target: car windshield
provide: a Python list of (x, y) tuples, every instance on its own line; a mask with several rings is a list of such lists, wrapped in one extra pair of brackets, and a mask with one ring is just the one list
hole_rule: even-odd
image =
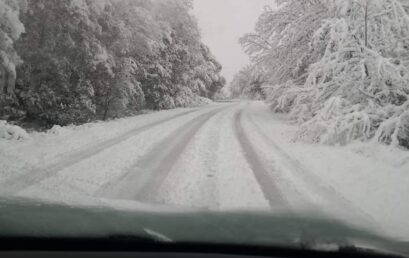
[[(97, 235), (101, 233), (147, 235), (163, 240), (229, 243), (275, 244), (308, 242), (323, 237), (325, 244), (332, 243), (335, 231), (355, 245), (358, 238), (371, 239), (378, 243), (409, 243), (409, 57), (409, 2), (405, 0), (60, 0), (0, 0), (0, 237), (21, 236), (68, 236)], [(180, 231), (183, 220), (193, 232)]]

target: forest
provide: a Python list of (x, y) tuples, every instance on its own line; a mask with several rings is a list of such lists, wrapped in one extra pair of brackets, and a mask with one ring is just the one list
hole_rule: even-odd
[(264, 97), (275, 112), (288, 114), (289, 120), (299, 126), (297, 140), (333, 144), (345, 144), (355, 140), (373, 140), (392, 145), (409, 147), (409, 1), (403, 0), (275, 0), (277, 8), (267, 6), (255, 26), (255, 32), (244, 35), (240, 41), (247, 54), (251, 57), (252, 64), (236, 75), (232, 84), (234, 96)]
[(54, 125), (80, 124), (97, 120), (103, 120), (136, 114), (143, 109), (161, 110), (194, 105), (211, 100), (225, 84), (225, 80), (220, 73), (222, 68), (210, 51), (208, 47), (201, 42), (201, 37), (197, 22), (191, 13), (194, 4), (189, 0), (0, 0), (0, 120), (34, 123), (42, 128), (50, 128)]

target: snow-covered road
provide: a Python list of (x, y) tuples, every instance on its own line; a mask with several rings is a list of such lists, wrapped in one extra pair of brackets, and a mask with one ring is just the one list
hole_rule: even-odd
[[(380, 163), (373, 149), (371, 156), (367, 156), (367, 145), (345, 148), (318, 146), (293, 143), (291, 138), (294, 128), (271, 114), (266, 105), (260, 102), (215, 103), (206, 107), (158, 112), (104, 123), (96, 123), (78, 127), (56, 128), (47, 133), (33, 133), (27, 142), (0, 142), (0, 196), (16, 196), (45, 199), (62, 202), (73, 203), (86, 198), (99, 201), (118, 200), (128, 203), (134, 202), (216, 210), (255, 210), (305, 212), (317, 212), (345, 220), (356, 225), (376, 226), (403, 235), (409, 231), (401, 229), (409, 225), (405, 218), (409, 216), (409, 205), (387, 202), (399, 195), (408, 194), (409, 174), (407, 154), (398, 150), (390, 150), (393, 157), (402, 157), (403, 163), (396, 164), (387, 159), (381, 150), (384, 162)], [(366, 177), (369, 171), (380, 179), (371, 181), (377, 201), (367, 194), (368, 184), (353, 185), (353, 181), (357, 176)]]

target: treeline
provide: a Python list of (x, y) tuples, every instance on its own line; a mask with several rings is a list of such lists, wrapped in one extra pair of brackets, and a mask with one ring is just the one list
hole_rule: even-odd
[(221, 67), (201, 40), (197, 21), (191, 14), (192, 0), (0, 0), (0, 109), (0, 119), (17, 120), (27, 119), (39, 122), (45, 126), (75, 124), (101, 119), (130, 115), (143, 108), (159, 110), (188, 106), (214, 96), (225, 84), (224, 78), (220, 75)]
[(231, 83), (231, 97), (236, 98), (247, 98), (255, 100), (264, 100), (266, 97), (266, 95), (263, 88), (265, 81), (264, 75), (256, 70), (254, 66), (250, 65), (243, 68), (237, 73), (235, 74)]
[[(276, 0), (277, 8), (266, 7), (256, 25), (255, 32), (241, 37), (241, 43), (253, 61), (246, 80), (252, 81), (260, 77), (262, 81), (262, 89), (273, 111), (287, 113), (290, 120), (299, 125), (297, 139), (306, 141), (333, 144), (344, 144), (356, 140), (373, 140), (389, 144), (409, 147), (409, 1), (402, 0)], [(249, 84), (250, 90), (235, 83), (232, 88), (238, 89), (239, 94), (259, 90), (259, 84), (255, 89)], [(236, 78), (244, 77), (241, 72)]]

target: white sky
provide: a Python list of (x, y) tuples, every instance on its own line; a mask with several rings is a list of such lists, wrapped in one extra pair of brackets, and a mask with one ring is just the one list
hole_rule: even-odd
[(265, 5), (269, 4), (273, 4), (274, 0), (194, 0), (194, 14), (198, 19), (204, 43), (208, 45), (217, 59), (223, 66), (223, 74), (229, 83), (234, 74), (249, 63), (249, 59), (242, 49), (238, 41), (241, 36), (246, 33), (252, 32), (259, 16), (262, 12)]

